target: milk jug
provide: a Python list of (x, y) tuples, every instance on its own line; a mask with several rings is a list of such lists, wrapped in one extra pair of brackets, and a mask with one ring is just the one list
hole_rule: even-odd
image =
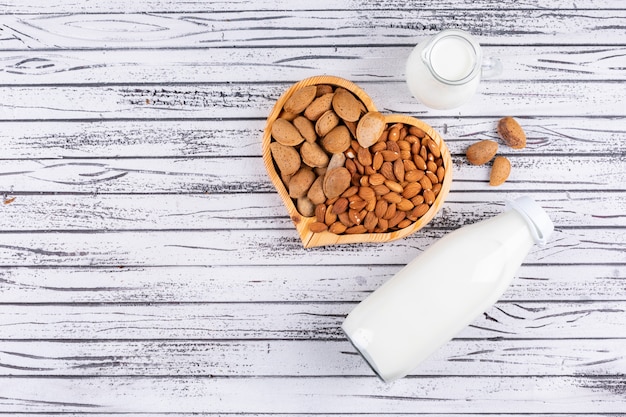
[(343, 331), (372, 368), (383, 380), (388, 382), (404, 376), (496, 302), (506, 289), (534, 243), (544, 245), (553, 231), (553, 224), (544, 210), (530, 197), (525, 196), (508, 203), (504, 212), (492, 218), (460, 228), (448, 234), (433, 244), (351, 311), (342, 325)]
[(420, 43), (413, 49), (406, 62), (406, 79), (409, 89), (414, 96), (427, 106), (436, 109), (449, 109), (457, 107), (468, 101), (477, 90), (481, 77), (486, 78), (498, 75), (501, 71), (501, 63), (499, 59), (490, 57), (483, 59), (482, 51), (478, 42), (467, 32), (455, 29), (445, 30), (430, 38)]

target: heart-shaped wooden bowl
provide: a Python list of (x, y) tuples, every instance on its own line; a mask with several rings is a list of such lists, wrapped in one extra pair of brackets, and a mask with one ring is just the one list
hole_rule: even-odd
[(421, 120), (405, 115), (385, 115), (386, 124), (402, 123), (406, 125), (418, 127), (438, 145), (446, 174), (441, 185), (441, 189), (427, 212), (410, 225), (401, 229), (389, 232), (377, 233), (335, 234), (328, 231), (313, 233), (310, 229), (310, 225), (316, 222), (316, 218), (302, 216), (298, 211), (278, 172), (270, 150), (272, 124), (282, 114), (284, 103), (298, 90), (309, 85), (328, 85), (345, 88), (354, 94), (365, 106), (368, 111), (377, 111), (372, 99), (359, 87), (355, 84), (342, 78), (331, 76), (318, 76), (308, 78), (294, 84), (279, 98), (268, 117), (262, 141), (262, 152), (264, 163), (270, 178), (282, 200), (293, 222), (305, 248), (329, 245), (356, 243), (382, 243), (402, 238), (414, 233), (424, 227), (437, 214), (449, 192), (452, 180), (452, 162), (448, 148), (439, 134), (430, 126)]

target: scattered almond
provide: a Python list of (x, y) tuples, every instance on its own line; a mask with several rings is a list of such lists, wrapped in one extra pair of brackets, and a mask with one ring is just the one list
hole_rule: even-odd
[(476, 165), (482, 165), (490, 161), (494, 157), (497, 152), (498, 148), (497, 142), (490, 140), (484, 140), (477, 142), (468, 147), (466, 154), (468, 160), (471, 164)]
[(505, 182), (509, 175), (511, 170), (511, 166), (510, 162), (507, 158), (502, 156), (498, 156), (494, 160), (490, 176), (490, 182), (489, 182), (491, 186), (498, 186)]
[(525, 148), (526, 144), (526, 135), (524, 131), (518, 122), (512, 117), (503, 117), (499, 122), (497, 128), (498, 133), (504, 142), (509, 146), (514, 149), (521, 149)]

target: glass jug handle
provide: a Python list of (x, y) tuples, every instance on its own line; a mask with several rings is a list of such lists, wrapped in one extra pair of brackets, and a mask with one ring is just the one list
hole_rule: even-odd
[(499, 58), (495, 57), (488, 56), (483, 58), (481, 66), (481, 78), (484, 79), (496, 78), (503, 72), (503, 68), (501, 60)]

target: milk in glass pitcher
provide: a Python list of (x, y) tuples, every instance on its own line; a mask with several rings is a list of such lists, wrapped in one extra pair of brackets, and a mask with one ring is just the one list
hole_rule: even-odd
[(501, 64), (497, 58), (490, 58), (483, 60), (481, 48), (477, 41), (467, 32), (455, 29), (450, 29), (441, 32), (417, 45), (409, 56), (406, 66), (406, 78), (411, 93), (419, 100), (427, 106), (436, 109), (449, 109), (457, 107), (468, 101), (477, 90), (481, 78), (493, 77), (501, 73)]

